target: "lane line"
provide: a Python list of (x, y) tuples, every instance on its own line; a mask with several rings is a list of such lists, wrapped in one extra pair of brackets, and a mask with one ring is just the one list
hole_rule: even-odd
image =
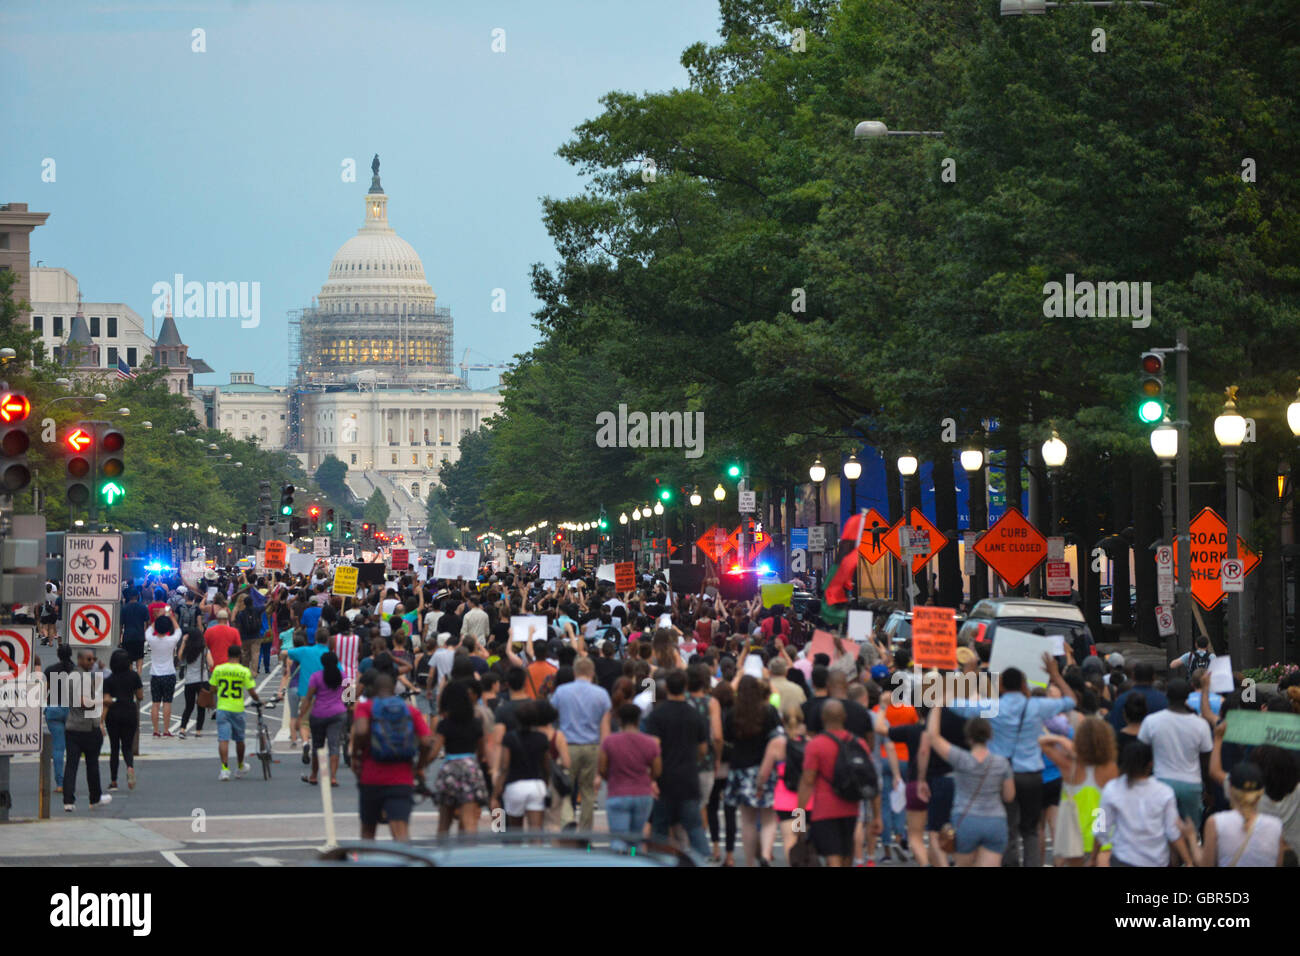
[(188, 865), (179, 859), (174, 851), (161, 851), (161, 856), (170, 863), (173, 867), (188, 868)]

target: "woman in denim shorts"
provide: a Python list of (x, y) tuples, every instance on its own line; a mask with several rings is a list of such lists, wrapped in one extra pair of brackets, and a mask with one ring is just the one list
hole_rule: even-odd
[(1008, 841), (1005, 803), (1014, 799), (1015, 790), (1014, 776), (1010, 761), (989, 751), (987, 745), (992, 736), (992, 724), (984, 718), (974, 717), (966, 721), (965, 736), (969, 750), (950, 744), (939, 732), (939, 708), (930, 711), (927, 730), (934, 752), (954, 768), (955, 792), (952, 809), (955, 834), (955, 861), (958, 866), (999, 866)]

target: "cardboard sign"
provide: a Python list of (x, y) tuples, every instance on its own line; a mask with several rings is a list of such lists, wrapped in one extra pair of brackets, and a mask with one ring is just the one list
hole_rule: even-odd
[(620, 593), (635, 590), (636, 584), (635, 562), (618, 562), (614, 566), (616, 588)]
[(263, 565), (269, 570), (284, 570), (287, 566), (287, 543), (283, 541), (273, 540), (265, 543), (263, 559)]
[(793, 584), (786, 584), (775, 583), (761, 585), (762, 607), (771, 608), (777, 605), (790, 606), (792, 602), (794, 588)]
[(1047, 686), (1048, 674), (1042, 656), (1052, 649), (1046, 637), (1000, 625), (996, 631), (989, 663), (989, 672), (1000, 673), (1014, 667), (1024, 673), (1027, 681), (1036, 686)]
[(596, 577), (598, 581), (615, 582), (616, 578), (615, 573), (615, 564), (611, 563), (606, 563), (598, 566), (596, 573)]
[(849, 638), (859, 643), (864, 643), (870, 640), (873, 626), (873, 612), (866, 610), (848, 610), (847, 633)]
[(356, 595), (358, 578), (358, 569), (354, 566), (341, 565), (335, 568), (331, 592), (336, 595), (352, 597)]
[(531, 646), (531, 642), (537, 640), (546, 640), (548, 635), (547, 617), (536, 615), (515, 615), (510, 618), (510, 637), (512, 644), (527, 644)]
[(827, 654), (832, 664), (840, 655), (836, 649), (834, 635), (824, 630), (816, 629), (806, 649), (806, 657), (810, 660), (814, 660), (817, 654), (822, 653)]
[(316, 559), (315, 555), (299, 552), (295, 550), (291, 550), (289, 554), (289, 571), (294, 574), (309, 574), (315, 565)]
[(541, 554), (539, 558), (539, 577), (545, 580), (552, 580), (560, 577), (563, 571), (562, 560), (562, 555), (558, 554)]
[(1227, 694), (1232, 692), (1235, 686), (1233, 676), (1231, 658), (1227, 655), (1217, 655), (1208, 668), (1210, 676), (1210, 689), (1211, 693)]
[(394, 548), (391, 553), (391, 568), (395, 571), (404, 571), (410, 568), (409, 549), (401, 548)]
[[(938, 668), (944, 670), (955, 670), (957, 666), (956, 651), (957, 647), (955, 613), (952, 608), (919, 606), (913, 610), (912, 629), (912, 651), (915, 665), (924, 669)], [(999, 640), (1003, 631), (999, 630), (998, 634)]]
[(445, 550), (437, 553), (433, 575), (435, 578), (450, 579), (462, 578), (468, 580), (476, 579), (478, 571), (480, 556), (478, 551), (465, 551)]

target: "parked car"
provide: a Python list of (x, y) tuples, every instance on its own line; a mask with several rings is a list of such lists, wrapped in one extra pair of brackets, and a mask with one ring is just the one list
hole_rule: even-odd
[[(321, 853), (315, 865), (334, 866), (424, 867), (607, 867), (626, 868), (703, 866), (705, 862), (691, 852), (652, 842), (642, 844), (635, 854), (618, 853), (609, 847), (610, 833), (546, 832), (509, 831), (503, 834), (445, 837), (419, 845), (394, 843), (389, 841), (346, 841)], [(642, 841), (641, 834), (616, 834), (630, 842)]]
[[(1100, 595), (1103, 602), (1100, 611), (1100, 619), (1103, 626), (1111, 626), (1113, 614), (1113, 588), (1108, 585), (1100, 589)], [(1136, 628), (1136, 587), (1129, 587), (1129, 622), (1128, 626), (1131, 630)]]
[[(969, 640), (985, 661), (989, 659), (999, 627), (1009, 627), (1019, 631), (1034, 631), (1041, 628), (1045, 635), (1062, 635), (1071, 649), (1076, 661), (1096, 654), (1096, 644), (1082, 613), (1076, 606), (1055, 601), (1015, 597), (981, 599), (972, 609), (959, 631), (959, 640)], [(1062, 656), (1057, 663), (1065, 663)]]

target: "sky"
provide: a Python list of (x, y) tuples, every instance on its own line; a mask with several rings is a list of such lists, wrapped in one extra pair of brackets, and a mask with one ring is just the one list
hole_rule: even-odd
[[(600, 114), (603, 93), (666, 90), (688, 82), (679, 56), (692, 42), (717, 42), (718, 13), (715, 1), (439, 0), (108, 2), (5, 0), (0, 7), (0, 126), (7, 142), (0, 154), (0, 202), (21, 202), (51, 216), (32, 236), (32, 265), (63, 267), (77, 277), (86, 302), (125, 302), (150, 324), (156, 281), (259, 282), (261, 323), (249, 329), (240, 318), (177, 318), (181, 338), (217, 372), (196, 378), (196, 385), (226, 384), (232, 371), (254, 372), (258, 383), (278, 385), (288, 381), (287, 312), (308, 307), (325, 280), (333, 254), (362, 224), (372, 156), (379, 153), (390, 224), (419, 254), (440, 306), (450, 307), (455, 323), (454, 364), (470, 349), (470, 364), (505, 363), (537, 343), (528, 268), (558, 258), (541, 221), (541, 200), (580, 193), (584, 180), (555, 153), (582, 121)], [(495, 372), (470, 373), (476, 388), (495, 384)], [(492, 311), (494, 289), (505, 289), (505, 312)], [(347, 159), (355, 160), (355, 182), (342, 181)], [(504, 30), (505, 52), (493, 52), (495, 30)]]

